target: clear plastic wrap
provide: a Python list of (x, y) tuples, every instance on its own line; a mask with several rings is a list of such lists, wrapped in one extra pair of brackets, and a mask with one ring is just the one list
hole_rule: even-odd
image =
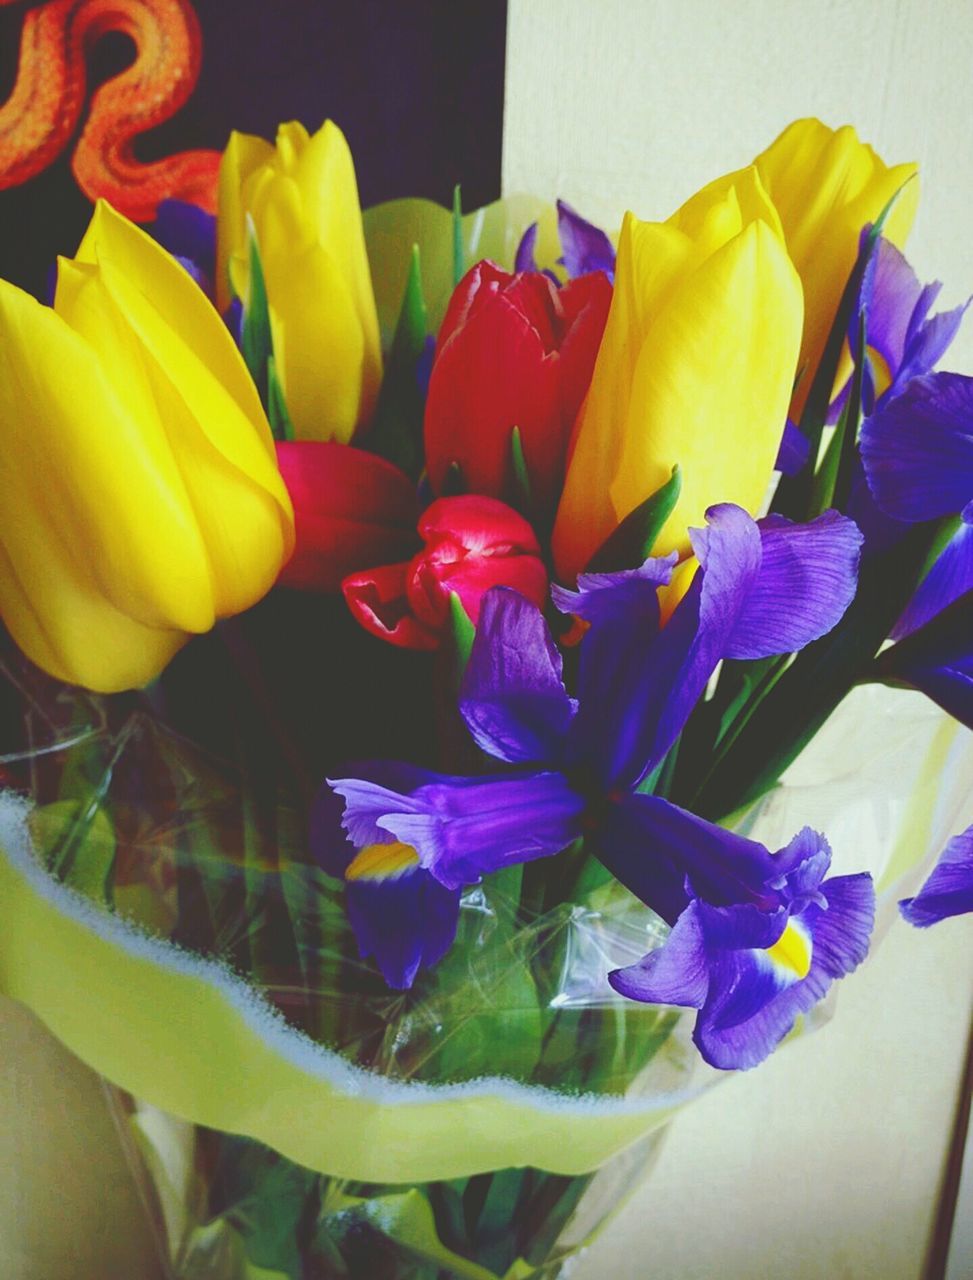
[[(721, 1077), (701, 1061), (691, 1042), (692, 1012), (626, 1002), (607, 986), (607, 971), (644, 955), (666, 926), (594, 866), (564, 858), (559, 900), (525, 892), (522, 867), (492, 877), (464, 893), (458, 944), (408, 992), (392, 992), (358, 952), (343, 906), (343, 887), (310, 862), (301, 818), (308, 751), (291, 750), (301, 731), (278, 718), (293, 702), (279, 686), (261, 692), (260, 632), (219, 634), (179, 661), (151, 694), (100, 699), (49, 681), (12, 653), (6, 656), (0, 879), (8, 912), (0, 952), (2, 990), (28, 1004), (69, 1047), (110, 1081), (129, 1154), (149, 1181), (159, 1235), (178, 1277), (517, 1277), (552, 1276), (619, 1203), (653, 1153), (672, 1114)], [(872, 869), (886, 913), (971, 811), (973, 738), (917, 696), (872, 687), (853, 693), (785, 778), (740, 824), (772, 847), (806, 821), (829, 832), (837, 870)], [(356, 733), (352, 724), (332, 726), (324, 754), (331, 758)], [(801, 1035), (830, 1013), (829, 1003), (794, 1032)], [(343, 679), (336, 666), (325, 682), (336, 697)], [(244, 685), (256, 693), (245, 705), (234, 698)]]

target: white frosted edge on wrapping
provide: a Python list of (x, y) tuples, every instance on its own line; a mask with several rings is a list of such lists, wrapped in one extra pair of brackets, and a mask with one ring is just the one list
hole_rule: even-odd
[(422, 1105), (454, 1099), (491, 1096), (544, 1111), (566, 1115), (635, 1115), (676, 1107), (697, 1097), (704, 1085), (701, 1079), (696, 1086), (660, 1096), (615, 1097), (593, 1094), (561, 1094), (547, 1087), (526, 1085), (502, 1076), (487, 1076), (456, 1084), (398, 1081), (350, 1063), (290, 1024), (253, 986), (221, 961), (195, 955), (171, 941), (155, 936), (107, 909), (101, 910), (84, 896), (47, 873), (36, 856), (27, 823), (34, 805), (14, 791), (4, 790), (0, 792), (0, 852), (31, 887), (63, 915), (132, 956), (179, 975), (200, 981), (217, 990), (229, 1006), (239, 1014), (250, 1031), (290, 1064), (351, 1096), (397, 1105)]

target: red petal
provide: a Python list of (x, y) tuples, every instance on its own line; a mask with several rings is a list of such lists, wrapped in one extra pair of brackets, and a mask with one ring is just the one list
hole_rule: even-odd
[(426, 626), (412, 614), (406, 595), (406, 578), (409, 567), (408, 562), (380, 567), (346, 577), (340, 586), (352, 615), (370, 633), (399, 647), (430, 650), (439, 647), (439, 637), (436, 631)]
[(278, 464), (295, 509), (296, 551), (282, 572), (279, 582), (298, 589), (332, 592), (338, 590), (344, 577), (349, 573), (407, 557), (416, 548), (415, 522), (417, 514), (415, 487), (406, 475), (387, 461), (357, 448), (332, 442), (292, 441), (277, 443)]
[(561, 348), (561, 399), (562, 411), (570, 432), (590, 384), (595, 361), (604, 331), (613, 291), (607, 276), (599, 271), (569, 281), (560, 291), (559, 300), (563, 329)]
[(431, 504), (420, 518), (418, 529), (420, 537), (429, 546), (446, 542), (456, 544), (464, 553), (484, 554), (498, 547), (524, 554), (540, 555), (540, 548), (533, 529), (528, 521), (512, 508), (497, 499), (477, 494), (440, 498)]
[(446, 600), (450, 592), (456, 592), (473, 622), (478, 622), (481, 600), (486, 591), (496, 586), (505, 586), (515, 589), (539, 607), (543, 607), (547, 596), (548, 582), (546, 570), (542, 562), (534, 556), (515, 556), (510, 558), (490, 557), (481, 559), (471, 558), (443, 567), (439, 581)]
[(433, 492), (441, 492), (451, 462), (459, 462), (466, 485), (474, 492), (500, 497), (507, 486), (512, 428), (518, 425), (523, 439), (535, 441), (529, 461), (532, 483), (543, 492), (561, 481), (549, 473), (563, 463), (564, 447), (556, 356), (545, 356), (544, 346), (529, 318), (505, 294), (496, 296), (477, 310), (440, 350), (431, 377), (424, 424), (427, 467)]

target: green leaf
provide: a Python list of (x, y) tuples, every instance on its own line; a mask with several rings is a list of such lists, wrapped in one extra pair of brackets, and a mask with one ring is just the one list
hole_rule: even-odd
[(522, 436), (519, 426), (514, 426), (511, 432), (510, 442), (509, 489), (509, 505), (528, 518), (532, 508), (532, 499), (530, 479), (523, 448)]
[(465, 273), (465, 255), (463, 230), (461, 188), (459, 183), (455, 185), (453, 195), (453, 217), (452, 221), (453, 241), (453, 278), (454, 288), (458, 285)]
[(856, 446), (861, 416), (861, 408), (866, 360), (866, 317), (863, 309), (858, 324), (858, 342), (859, 358), (856, 362), (850, 391), (819, 471), (814, 479), (809, 516), (814, 516), (831, 507), (844, 508), (847, 503), (856, 451)]
[(287, 408), (277, 369), (275, 356), (271, 354), (268, 358), (266, 367), (268, 398), (268, 417), (273, 435), (278, 440), (291, 441), (295, 439), (295, 430)]
[[(360, 1256), (365, 1245), (363, 1229), (368, 1229), (390, 1242), (409, 1258), (420, 1263), (434, 1264), (444, 1273), (462, 1280), (496, 1280), (495, 1273), (447, 1248), (439, 1238), (433, 1213), (428, 1200), (418, 1187), (405, 1192), (366, 1199), (343, 1197), (336, 1201), (332, 1212), (322, 1217), (319, 1226), (319, 1234), (326, 1233), (340, 1246), (347, 1240), (353, 1244), (356, 1255)], [(361, 1274), (379, 1274), (378, 1265), (387, 1261), (387, 1252), (376, 1253), (374, 1272)]]
[(299, 1280), (303, 1273), (300, 1249), (300, 1228), (318, 1181), (316, 1175), (258, 1143), (231, 1135), (223, 1135), (219, 1146), (219, 1166), (212, 1181), (223, 1207), (223, 1216), (241, 1237), (248, 1261), (255, 1266)]
[(251, 217), (247, 214), (247, 247), (249, 262), (249, 294), (244, 311), (241, 345), (243, 357), (260, 395), (262, 403), (266, 406), (268, 402), (267, 365), (272, 353), (272, 344), (267, 293), (254, 224)]
[(423, 296), (418, 245), (413, 245), (410, 257), (410, 265), (391, 348), (386, 361), (384, 376), (374, 418), (366, 443), (370, 450), (398, 466), (414, 480), (418, 480), (423, 466), (423, 424), (425, 396), (419, 382), (419, 365), (425, 353), (428, 325), (427, 313)]
[(682, 483), (680, 466), (673, 467), (670, 479), (632, 511), (604, 542), (588, 564), (587, 572), (606, 572), (639, 567), (650, 554), (659, 534), (672, 512), (680, 495)]
[(890, 212), (905, 187), (905, 183), (890, 199), (871, 228), (861, 248), (844, 290), (802, 413), (799, 428), (809, 442), (809, 464), (798, 475), (782, 477), (773, 502), (773, 511), (797, 520), (807, 520), (810, 509), (814, 479), (814, 469), (837, 375), (845, 339), (858, 296), (862, 277)]
[(61, 800), (33, 809), (30, 818), (31, 834), (42, 857), (54, 866), (63, 882), (90, 899), (103, 904), (112, 902), (112, 881), (116, 849), (115, 832), (109, 817), (101, 806), (91, 807), (85, 800)]
[(455, 657), (457, 686), (465, 672), (476, 633), (476, 629), (457, 593), (450, 592), (450, 631), (452, 639), (452, 646)]

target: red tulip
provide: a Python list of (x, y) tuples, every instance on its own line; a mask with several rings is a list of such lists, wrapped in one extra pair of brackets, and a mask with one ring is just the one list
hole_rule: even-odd
[(337, 592), (345, 575), (409, 554), (416, 546), (415, 524), (418, 507), (414, 485), (404, 473), (387, 461), (355, 447), (333, 442), (291, 441), (277, 443), (277, 462), (294, 508), (296, 549), (277, 580), (283, 585), (311, 591)]
[(563, 483), (567, 446), (574, 422), (588, 387), (613, 292), (607, 277), (600, 271), (576, 278), (559, 288), (543, 273), (509, 274), (485, 260), (468, 272), (454, 292), (441, 328), (429, 388), (424, 424), (427, 466), (433, 492), (442, 493), (451, 464), (458, 463), (466, 490), (500, 497), (510, 491), (512, 429), (519, 427), (535, 511), (542, 516), (552, 512)]
[(403, 648), (437, 649), (450, 619), (450, 595), (456, 593), (474, 624), (478, 619), (482, 595), (493, 586), (511, 586), (539, 606), (543, 605), (547, 592), (547, 574), (534, 533), (528, 521), (497, 499), (475, 495), (442, 498), (432, 503), (419, 521), (418, 530), (425, 547), (412, 560), (350, 575), (341, 586), (350, 610), (366, 630)]

